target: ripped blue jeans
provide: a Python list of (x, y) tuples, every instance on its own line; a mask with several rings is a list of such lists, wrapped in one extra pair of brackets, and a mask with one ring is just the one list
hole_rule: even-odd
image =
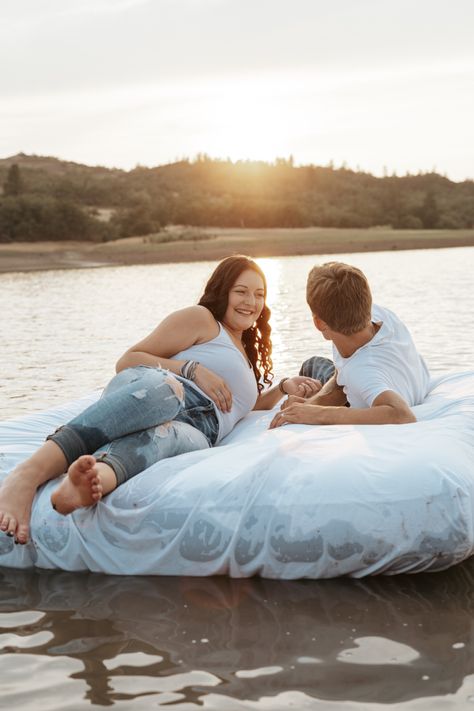
[(114, 471), (119, 485), (162, 459), (191, 451), (208, 448), (215, 444), (218, 434), (218, 421), (213, 402), (198, 392), (189, 384), (181, 382), (165, 369), (144, 366), (138, 366), (123, 370), (112, 379), (99, 400), (47, 438), (57, 444), (62, 450), (69, 465), (81, 455), (90, 454), (109, 465)]

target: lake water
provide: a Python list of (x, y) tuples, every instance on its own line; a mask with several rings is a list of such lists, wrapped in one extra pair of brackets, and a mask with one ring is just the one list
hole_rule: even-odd
[[(0, 570), (0, 708), (43, 709), (86, 709), (112, 705), (125, 709), (157, 708), (165, 704), (181, 710), (197, 709), (335, 709), (452, 709), (474, 708), (474, 559), (443, 573), (361, 580), (294, 581), (121, 577), (39, 571)], [(111, 376), (115, 362), (126, 348), (146, 334), (170, 311), (196, 301), (214, 264), (197, 263), (0, 275), (0, 420), (49, 407), (102, 387)], [(409, 326), (432, 371), (473, 369), (474, 357), (474, 248), (343, 255), (337, 257), (361, 267), (371, 280), (375, 301), (396, 311)], [(259, 259), (268, 276), (273, 328), (275, 372), (279, 375), (295, 372), (303, 359), (314, 353), (329, 355), (329, 348), (313, 327), (304, 298), (305, 279), (310, 266), (324, 257)]]
[[(208, 262), (201, 263), (22, 273), (0, 275), (0, 330), (1, 336), (0, 419), (26, 413), (70, 400), (104, 385), (113, 374), (115, 362), (128, 347), (148, 333), (169, 312), (196, 302), (214, 265)], [(374, 302), (391, 307), (408, 325), (431, 370), (464, 370), (473, 368), (474, 248), (338, 255), (365, 270), (372, 285)], [(330, 348), (314, 328), (305, 299), (305, 277), (316, 259), (307, 256), (265, 259), (260, 260), (268, 278), (273, 331), (275, 373), (280, 374), (295, 373), (304, 358), (315, 353), (330, 355)]]

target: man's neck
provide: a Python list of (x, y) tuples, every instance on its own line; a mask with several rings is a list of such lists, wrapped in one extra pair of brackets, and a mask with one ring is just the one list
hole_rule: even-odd
[(380, 328), (380, 324), (375, 324), (371, 322), (362, 330), (349, 336), (342, 334), (335, 334), (332, 340), (337, 350), (343, 358), (349, 358), (360, 348), (370, 342)]

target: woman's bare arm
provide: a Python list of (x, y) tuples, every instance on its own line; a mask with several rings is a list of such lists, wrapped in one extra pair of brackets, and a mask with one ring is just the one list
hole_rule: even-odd
[[(142, 365), (147, 365), (153, 367), (161, 367), (179, 375), (185, 360), (170, 358), (175, 354), (194, 345), (211, 340), (219, 334), (219, 326), (210, 312), (204, 306), (193, 306), (175, 312), (166, 317), (149, 335), (126, 351), (116, 364), (117, 373), (127, 368)], [(194, 381), (215, 403), (224, 412), (228, 412), (232, 405), (232, 394), (224, 379), (205, 367), (200, 363), (196, 369)]]
[(217, 323), (208, 310), (200, 306), (192, 306), (172, 313), (168, 316), (146, 337), (127, 350), (118, 361), (116, 365), (116, 372), (138, 365), (160, 366), (178, 374), (184, 361), (171, 359), (171, 356), (194, 345), (210, 340), (218, 335), (219, 329)]

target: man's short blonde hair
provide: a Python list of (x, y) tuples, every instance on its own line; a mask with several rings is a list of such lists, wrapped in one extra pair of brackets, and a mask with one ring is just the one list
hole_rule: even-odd
[(372, 297), (369, 285), (365, 276), (358, 268), (339, 262), (329, 262), (322, 265), (313, 267), (308, 276), (306, 296), (308, 304), (313, 314), (322, 320), (334, 331), (349, 336), (365, 328), (371, 320)]

